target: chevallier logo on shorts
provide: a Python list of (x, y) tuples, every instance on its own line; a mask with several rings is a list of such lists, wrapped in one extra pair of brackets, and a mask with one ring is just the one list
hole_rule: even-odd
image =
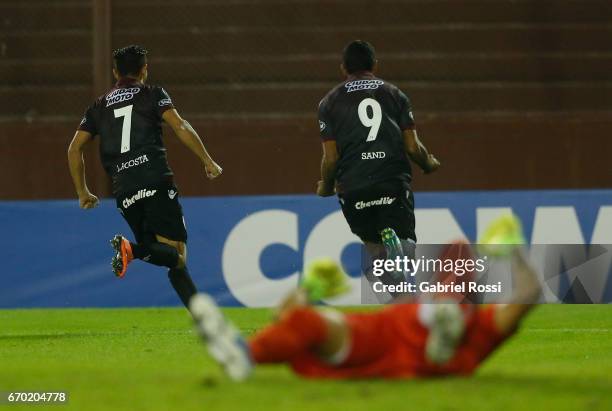
[(123, 207), (127, 209), (129, 207), (135, 203), (135, 202), (140, 200), (144, 198), (151, 197), (155, 194), (157, 190), (140, 189), (136, 194), (129, 198), (125, 198), (122, 203)]
[(381, 198), (377, 200), (367, 201), (369, 202), (360, 201), (355, 204), (355, 208), (359, 210), (373, 206), (385, 205), (389, 205), (393, 203), (396, 199), (397, 198), (391, 197), (381, 197)]

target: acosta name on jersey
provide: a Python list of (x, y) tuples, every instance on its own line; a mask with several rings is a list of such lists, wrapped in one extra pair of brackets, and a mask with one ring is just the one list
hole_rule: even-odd
[(145, 163), (149, 161), (149, 160), (146, 154), (116, 165), (118, 173), (126, 169), (133, 167), (138, 166)]

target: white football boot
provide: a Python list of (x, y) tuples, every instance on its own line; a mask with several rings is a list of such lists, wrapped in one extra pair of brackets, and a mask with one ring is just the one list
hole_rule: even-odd
[(223, 368), (226, 374), (233, 380), (238, 381), (242, 381), (248, 378), (253, 369), (253, 365), (246, 342), (234, 325), (225, 318), (216, 303), (210, 296), (200, 293), (191, 298), (190, 305), (190, 310), (194, 318), (196, 328), (203, 341), (207, 346), (210, 354)]

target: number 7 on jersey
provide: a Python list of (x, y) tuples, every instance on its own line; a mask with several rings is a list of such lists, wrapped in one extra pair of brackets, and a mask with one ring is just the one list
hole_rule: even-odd
[(121, 139), (121, 153), (125, 153), (130, 151), (130, 142), (131, 124), (132, 112), (133, 105), (128, 106), (113, 110), (115, 118), (124, 117), (123, 121)]

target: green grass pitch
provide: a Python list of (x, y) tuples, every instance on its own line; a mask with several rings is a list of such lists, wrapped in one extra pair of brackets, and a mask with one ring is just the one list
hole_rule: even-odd
[[(250, 381), (240, 384), (229, 382), (207, 356), (192, 330), (186, 310), (180, 309), (99, 309), (0, 310), (0, 391), (67, 390), (71, 394), (68, 406), (48, 406), (52, 409), (101, 410), (318, 410), (504, 410), (509, 409), (612, 410), (612, 306), (540, 306), (528, 319), (519, 333), (490, 358), (474, 377), (403, 381), (306, 381), (295, 376), (284, 366), (260, 367)], [(270, 316), (270, 310), (252, 309), (227, 309), (226, 313), (247, 334), (264, 325)], [(32, 409), (17, 405), (0, 406), (1, 410)]]

